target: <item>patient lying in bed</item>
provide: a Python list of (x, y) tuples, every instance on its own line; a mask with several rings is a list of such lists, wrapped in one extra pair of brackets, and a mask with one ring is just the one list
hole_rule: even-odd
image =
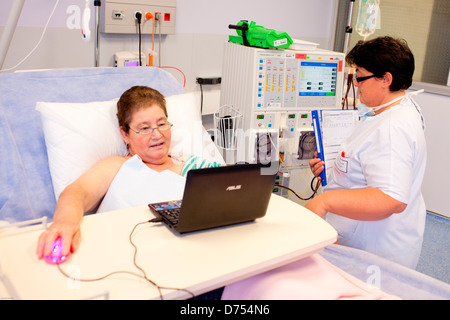
[(37, 247), (37, 254), (39, 259), (50, 253), (53, 241), (60, 236), (63, 244), (62, 255), (77, 251), (80, 241), (80, 226), (85, 212), (94, 211), (98, 206), (98, 211), (106, 211), (145, 204), (154, 201), (162, 201), (182, 197), (185, 180), (184, 175), (191, 169), (214, 166), (220, 163), (206, 161), (193, 155), (184, 161), (178, 160), (169, 155), (171, 140), (171, 124), (168, 117), (165, 99), (158, 91), (145, 86), (134, 86), (122, 94), (117, 104), (120, 133), (127, 146), (129, 154), (125, 156), (112, 156), (101, 160), (82, 175), (74, 182), (65, 188), (59, 197), (51, 226), (40, 236)]

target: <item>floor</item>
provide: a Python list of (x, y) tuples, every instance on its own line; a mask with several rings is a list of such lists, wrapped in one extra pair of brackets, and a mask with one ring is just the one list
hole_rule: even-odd
[(416, 270), (425, 274), (445, 282), (450, 283), (450, 219), (431, 213), (427, 213), (427, 217), (424, 236), (424, 240), (422, 249), (422, 253)]

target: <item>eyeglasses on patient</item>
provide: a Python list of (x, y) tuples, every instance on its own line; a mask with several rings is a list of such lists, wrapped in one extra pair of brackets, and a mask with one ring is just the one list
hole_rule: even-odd
[(166, 121), (166, 123), (159, 124), (158, 126), (153, 128), (149, 127), (145, 127), (138, 131), (135, 130), (131, 128), (129, 129), (131, 130), (137, 134), (144, 135), (154, 134), (153, 133), (155, 129), (156, 129), (161, 132), (163, 132), (168, 130), (174, 125)]
[(359, 83), (363, 81), (367, 80), (373, 77), (375, 77), (375, 76), (373, 73), (372, 75), (361, 77), (356, 77), (355, 80)]

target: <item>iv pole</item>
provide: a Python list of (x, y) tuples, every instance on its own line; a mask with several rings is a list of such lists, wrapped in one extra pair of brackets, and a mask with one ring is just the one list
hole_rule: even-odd
[(0, 41), (0, 70), (2, 69), (12, 38), (24, 4), (25, 0), (12, 1), (12, 6), (3, 32)]
[(344, 48), (344, 54), (346, 55), (348, 51), (349, 42), (351, 33), (352, 33), (352, 16), (354, 1), (356, 0), (350, 0), (350, 6), (349, 10), (348, 21), (346, 29)]
[[(353, 72), (350, 68), (347, 77), (347, 84), (346, 82), (347, 89), (346, 93), (344, 97), (342, 105), (342, 109), (348, 109), (348, 94), (351, 88), (353, 89), (353, 108), (355, 109), (356, 104), (355, 103), (356, 96), (355, 95), (355, 90), (353, 86)], [(345, 36), (344, 51), (345, 56), (347, 55), (349, 44), (350, 36), (352, 32), (352, 16), (354, 1), (356, 0), (350, 0), (350, 4), (348, 16), (348, 21), (347, 26), (345, 32), (346, 32)]]
[(95, 10), (96, 22), (95, 20), (96, 28), (95, 47), (95, 67), (99, 67), (99, 29), (100, 11), (101, 1), (99, 0), (95, 0), (94, 2)]

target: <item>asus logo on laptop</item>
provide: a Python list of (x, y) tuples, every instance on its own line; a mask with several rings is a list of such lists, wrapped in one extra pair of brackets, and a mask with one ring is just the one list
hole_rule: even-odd
[(241, 189), (241, 185), (234, 185), (236, 186), (231, 185), (233, 186), (228, 186), (226, 189), (226, 191), (230, 191), (239, 190)]

